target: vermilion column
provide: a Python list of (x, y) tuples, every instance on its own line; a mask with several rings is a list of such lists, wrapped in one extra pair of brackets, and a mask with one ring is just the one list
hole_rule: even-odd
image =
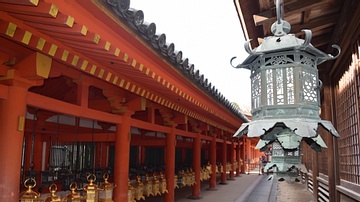
[(226, 139), (224, 139), (222, 147), (222, 156), (221, 163), (223, 166), (223, 173), (221, 173), (221, 180), (220, 184), (227, 184), (226, 181), (226, 173), (227, 169), (226, 171), (227, 155), (227, 144)]
[(230, 146), (230, 154), (229, 152), (230, 160), (231, 168), (230, 172), (229, 177), (230, 180), (234, 180), (234, 156), (235, 148), (234, 150), (235, 146), (234, 148), (234, 143), (233, 140)]
[(167, 188), (168, 192), (165, 196), (165, 202), (172, 202), (174, 201), (175, 183), (174, 185), (175, 167), (175, 153), (176, 141), (175, 126), (172, 126), (172, 129), (170, 133), (166, 135), (166, 168), (165, 175), (167, 182)]
[(128, 179), (129, 167), (130, 145), (130, 122), (131, 120), (130, 115), (123, 115), (122, 118), (122, 123), (117, 125), (115, 141), (115, 149), (114, 172), (114, 182), (116, 186), (114, 189), (114, 202), (124, 202), (128, 201)]
[(236, 147), (236, 155), (235, 157), (238, 165), (236, 169), (236, 175), (235, 175), (236, 177), (240, 176), (240, 141), (238, 141)]
[(0, 201), (13, 202), (19, 202), (20, 176), (22, 152), (22, 147), (24, 134), (23, 133), (25, 121), (26, 103), (26, 99), (27, 89), (21, 87), (9, 86), (7, 99), (0, 99), (0, 163)]
[(198, 199), (201, 198), (200, 193), (201, 186), (200, 179), (201, 155), (201, 145), (200, 134), (197, 134), (197, 137), (194, 138), (193, 145), (193, 170), (195, 173), (195, 182), (196, 184), (192, 186), (192, 195), (190, 198), (194, 199)]
[(244, 136), (241, 138), (242, 142), (241, 153), (241, 157), (243, 161), (241, 167), (241, 171), (244, 173), (246, 173), (246, 160), (247, 162), (246, 156), (247, 158), (246, 151), (246, 140)]
[(212, 173), (210, 177), (209, 184), (209, 190), (216, 190), (216, 138), (214, 135), (210, 144), (210, 161)]
[(250, 165), (252, 157), (251, 146), (251, 141), (252, 140), (248, 139), (246, 141), (246, 148), (247, 162), (246, 160), (247, 170), (248, 174), (250, 173), (251, 169), (251, 163)]

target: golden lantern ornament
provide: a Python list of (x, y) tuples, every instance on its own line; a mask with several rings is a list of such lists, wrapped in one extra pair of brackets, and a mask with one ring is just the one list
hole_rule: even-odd
[(86, 184), (83, 189), (85, 193), (86, 202), (99, 202), (98, 200), (98, 196), (99, 190), (98, 186), (95, 184), (94, 183), (96, 180), (96, 176), (93, 174), (91, 174), (87, 176), (87, 181), (88, 179), (89, 184)]
[(70, 189), (70, 193), (66, 195), (62, 202), (80, 202), (81, 200), (81, 195), (75, 191), (79, 188), (78, 187), (76, 182), (72, 182), (69, 187)]
[(27, 190), (20, 193), (19, 196), (19, 201), (22, 202), (39, 202), (40, 194), (32, 190), (32, 188), (36, 186), (36, 180), (33, 178), (29, 178), (24, 181), (24, 185), (27, 189)]
[(103, 176), (104, 181), (99, 187), (100, 191), (99, 192), (99, 202), (113, 202), (112, 197), (113, 199), (113, 191), (115, 187), (116, 186), (108, 181), (109, 177), (109, 174), (107, 173), (106, 172)]
[(54, 184), (52, 184), (49, 186), (50, 196), (46, 197), (44, 201), (45, 202), (61, 202), (61, 200), (60, 196), (56, 195), (57, 189), (57, 185), (53, 183)]

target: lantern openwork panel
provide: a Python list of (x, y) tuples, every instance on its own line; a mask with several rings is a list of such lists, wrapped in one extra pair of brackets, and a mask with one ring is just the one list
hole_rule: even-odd
[(286, 51), (288, 52), (283, 52), (267, 54), (257, 58), (253, 63), (254, 67), (251, 72), (252, 106), (252, 114), (254, 119), (263, 118), (272, 118), (281, 116), (292, 117), (296, 117), (319, 118), (320, 93), (321, 81), (319, 80), (318, 73), (315, 62), (315, 57), (304, 52), (296, 51)]

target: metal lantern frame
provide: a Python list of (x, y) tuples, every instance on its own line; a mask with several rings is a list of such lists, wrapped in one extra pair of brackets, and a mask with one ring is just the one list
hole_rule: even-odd
[[(251, 81), (252, 121), (248, 123), (243, 123), (233, 136), (240, 137), (246, 133), (249, 138), (260, 137), (260, 140), (255, 148), (265, 151), (272, 146), (272, 144), (279, 143), (285, 152), (299, 151), (301, 141), (304, 140), (316, 151), (321, 151), (321, 146), (326, 148), (326, 144), (318, 133), (318, 126), (321, 126), (336, 137), (340, 136), (330, 121), (325, 120), (321, 120), (319, 113), (320, 109), (320, 91), (323, 84), (319, 79), (317, 66), (325, 61), (336, 59), (339, 55), (341, 51), (339, 46), (332, 45), (339, 52), (334, 56), (323, 52), (314, 47), (310, 42), (312, 37), (312, 32), (309, 30), (302, 30), (305, 35), (305, 39), (299, 39), (293, 34), (289, 34), (291, 27), (289, 23), (283, 20), (283, 12), (280, 0), (276, 0), (277, 21), (272, 25), (271, 30), (274, 35), (264, 38), (263, 42), (256, 48), (250, 49), (250, 41), (246, 41), (244, 46), (249, 55), (244, 62), (236, 66), (231, 65), (236, 68), (244, 68), (251, 71)], [(305, 167), (299, 165), (301, 154), (296, 162), (288, 161), (267, 166), (277, 166), (279, 171), (286, 171), (295, 166), (299, 168), (305, 169)]]

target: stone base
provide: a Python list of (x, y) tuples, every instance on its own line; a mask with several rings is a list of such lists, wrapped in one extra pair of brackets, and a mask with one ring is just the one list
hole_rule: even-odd
[(201, 196), (195, 196), (191, 195), (187, 197), (188, 199), (197, 200), (201, 199), (203, 197)]
[(218, 189), (214, 188), (210, 188), (210, 187), (205, 190), (210, 191), (216, 191)]

